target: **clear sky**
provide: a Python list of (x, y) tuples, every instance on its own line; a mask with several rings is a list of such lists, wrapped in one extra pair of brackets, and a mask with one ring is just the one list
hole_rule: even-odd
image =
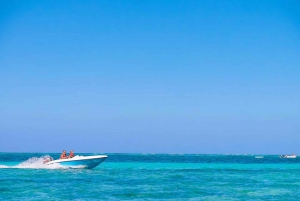
[(300, 1), (253, 0), (225, 1), (203, 0), (187, 1), (183, 0), (161, 1), (111, 1), (23, 1), (1, 0), (0, 8), (0, 151), (27, 152), (59, 152), (63, 149), (73, 149), (78, 152), (122, 152), (145, 153), (264, 153), (269, 154), (300, 153)]

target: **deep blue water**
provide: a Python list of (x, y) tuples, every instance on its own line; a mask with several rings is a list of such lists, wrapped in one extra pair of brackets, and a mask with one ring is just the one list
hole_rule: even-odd
[[(94, 169), (46, 169), (41, 163), (41, 157), (48, 155), (58, 159), (59, 154), (47, 153), (0, 153), (0, 200), (278, 200), (300, 200), (300, 158), (292, 159), (282, 159), (277, 156), (267, 155), (259, 159), (252, 155), (189, 155), (147, 154), (106, 154), (110, 157), (99, 166)], [(79, 154), (83, 155), (94, 155), (92, 154)]]

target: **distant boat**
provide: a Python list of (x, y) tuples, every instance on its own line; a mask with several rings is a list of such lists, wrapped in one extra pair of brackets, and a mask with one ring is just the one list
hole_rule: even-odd
[(97, 155), (93, 156), (76, 156), (72, 158), (67, 159), (63, 159), (53, 160), (49, 162), (45, 163), (48, 165), (54, 164), (58, 164), (65, 167), (74, 168), (84, 168), (91, 169), (97, 166), (105, 160), (105, 159), (109, 157), (105, 155)]
[(259, 159), (260, 158), (264, 158), (264, 156), (256, 156), (254, 157)]
[(283, 155), (285, 156), (281, 155), (280, 158), (297, 158), (297, 155), (293, 154), (291, 155)]
[(285, 155), (284, 158), (296, 158), (298, 156), (296, 155)]

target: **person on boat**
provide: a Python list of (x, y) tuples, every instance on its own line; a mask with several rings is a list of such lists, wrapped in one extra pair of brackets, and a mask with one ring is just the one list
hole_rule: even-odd
[(60, 157), (60, 159), (67, 159), (68, 158), (66, 154), (66, 151), (64, 149)]
[(75, 151), (71, 150), (69, 155), (68, 158), (73, 158), (74, 156), (74, 152)]

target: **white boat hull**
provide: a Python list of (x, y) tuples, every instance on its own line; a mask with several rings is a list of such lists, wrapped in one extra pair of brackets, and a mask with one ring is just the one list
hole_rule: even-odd
[(294, 155), (286, 155), (288, 156), (284, 156), (284, 158), (296, 158), (298, 156)]
[(60, 159), (51, 161), (45, 164), (49, 165), (54, 164), (58, 164), (64, 167), (75, 168), (82, 168), (91, 169), (97, 166), (103, 162), (109, 156), (103, 155), (97, 155), (93, 156), (76, 156), (72, 158), (68, 159)]

